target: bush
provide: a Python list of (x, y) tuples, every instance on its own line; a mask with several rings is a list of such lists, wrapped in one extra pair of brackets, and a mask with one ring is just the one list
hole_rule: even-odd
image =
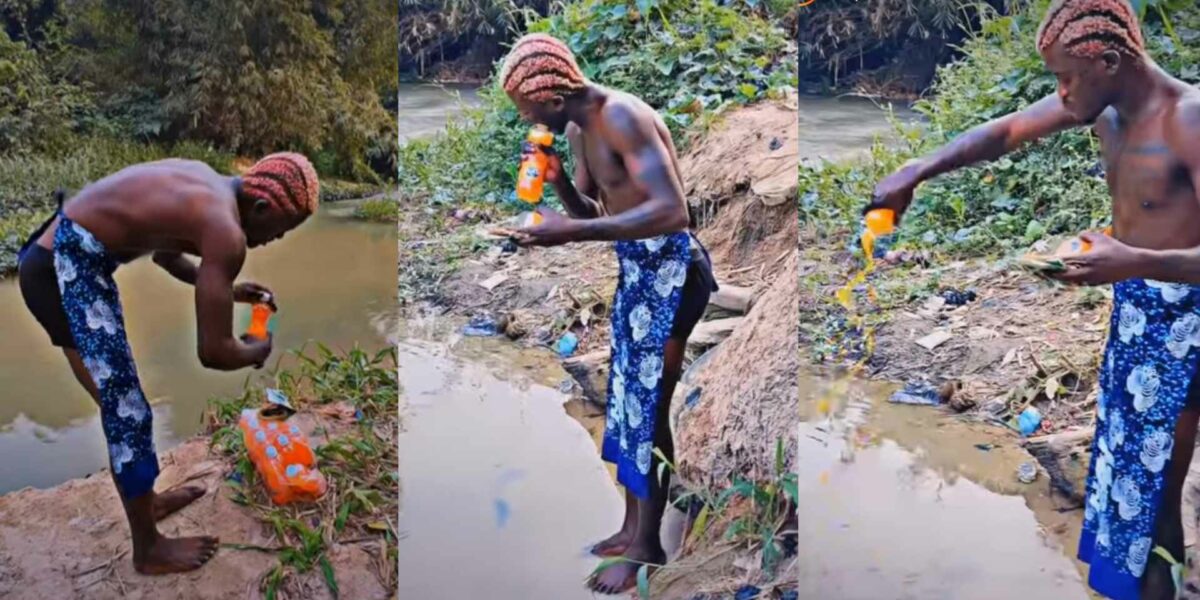
[[(637, 95), (659, 111), (676, 136), (700, 116), (730, 103), (748, 103), (778, 92), (785, 86), (795, 86), (794, 57), (784, 31), (768, 19), (708, 0), (585, 0), (565, 5), (561, 12), (529, 24), (530, 32), (546, 32), (569, 44), (587, 76), (600, 84)], [(401, 195), (436, 203), (484, 202), (495, 203), (511, 200), (519, 143), (528, 129), (507, 97), (494, 81), (481, 92), (481, 107), (467, 111), (442, 134), (408, 143), (399, 153)], [(565, 143), (559, 144), (561, 154), (568, 156)]]
[[(920, 186), (900, 232), (900, 241), (911, 246), (935, 246), (961, 254), (1013, 251), (1049, 234), (1072, 233), (1104, 224), (1109, 219), (1111, 200), (1100, 174), (1099, 147), (1089, 132), (1081, 128), (1042, 140), (994, 162), (944, 175)], [(1034, 35), (1048, 2), (1041, 0), (1011, 15), (987, 20), (981, 31), (964, 45), (964, 58), (940, 69), (931, 97), (917, 103), (916, 110), (926, 118), (924, 126), (896, 125), (903, 143), (896, 149), (876, 144), (869, 159), (860, 164), (827, 165), (800, 169), (801, 218), (825, 229), (840, 230), (854, 226), (876, 183), (909, 158), (929, 153), (975, 125), (1022, 108), (1055, 91), (1055, 78), (1045, 69), (1036, 51)], [(1194, 84), (1200, 80), (1200, 8), (1192, 6), (1176, 10), (1161, 2), (1155, 4), (1143, 26), (1149, 52), (1168, 72)]]

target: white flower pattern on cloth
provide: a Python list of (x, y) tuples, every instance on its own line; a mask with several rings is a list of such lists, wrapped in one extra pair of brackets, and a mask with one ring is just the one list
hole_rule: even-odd
[(99, 286), (104, 289), (108, 289), (109, 287), (108, 283), (104, 279), (99, 276), (95, 276), (95, 283)]
[(663, 362), (661, 357), (654, 355), (649, 355), (644, 357), (641, 363), (638, 377), (643, 386), (651, 389), (655, 388), (661, 376), (663, 366)]
[(1144, 412), (1155, 404), (1161, 383), (1160, 376), (1153, 365), (1145, 364), (1137, 367), (1132, 370), (1126, 381), (1126, 389), (1133, 397), (1134, 408), (1139, 412)]
[(1110, 448), (1115, 449), (1119, 447), (1124, 442), (1125, 436), (1125, 429), (1124, 422), (1120, 413), (1117, 409), (1113, 409), (1109, 417), (1107, 441)]
[(647, 441), (639, 444), (636, 453), (636, 461), (638, 470), (643, 474), (648, 474), (650, 469), (652, 456), (652, 447), (651, 443)]
[(649, 307), (644, 304), (639, 304), (630, 313), (629, 320), (632, 336), (634, 341), (640, 341), (645, 338), (650, 329), (652, 316)]
[(612, 394), (610, 394), (609, 403), (611, 404), (607, 426), (612, 427), (623, 424), (625, 417), (625, 387), (624, 378), (619, 368), (614, 368), (612, 380)]
[(1146, 319), (1145, 313), (1131, 304), (1126, 302), (1121, 304), (1119, 313), (1118, 330), (1121, 341), (1128, 344), (1134, 336), (1141, 336), (1145, 333)]
[(58, 285), (61, 293), (65, 284), (69, 283), (75, 280), (77, 276), (77, 272), (74, 263), (67, 257), (57, 253), (54, 258), (55, 269), (57, 274)]
[(649, 238), (642, 241), (643, 245), (652, 253), (658, 253), (667, 243), (666, 236), (656, 236), (658, 237)]
[(1163, 300), (1170, 304), (1175, 304), (1187, 297), (1191, 290), (1191, 286), (1185, 284), (1170, 282), (1164, 282), (1153, 280), (1145, 280), (1146, 286), (1159, 291)]
[(114, 473), (120, 474), (124, 465), (133, 459), (133, 450), (126, 444), (123, 442), (116, 444), (110, 444), (109, 447), (110, 460)]
[(116, 334), (117, 326), (115, 318), (112, 310), (105, 304), (98, 300), (86, 309), (86, 316), (87, 326), (93, 330), (102, 330), (111, 335)]
[(1174, 321), (1171, 325), (1166, 346), (1173, 356), (1178, 359), (1183, 359), (1193, 346), (1200, 345), (1200, 315), (1189, 313)]
[(1131, 573), (1138, 577), (1143, 576), (1148, 559), (1152, 542), (1150, 537), (1140, 537), (1130, 544), (1127, 562), (1127, 566)]
[(83, 359), (84, 366), (91, 375), (98, 389), (103, 388), (105, 383), (112, 375), (112, 370), (104, 359), (88, 357)]
[(686, 281), (687, 271), (687, 264), (680, 261), (669, 261), (661, 266), (655, 277), (654, 286), (655, 291), (662, 297), (667, 297), (677, 288), (682, 287)]
[(1111, 492), (1111, 498), (1118, 503), (1118, 513), (1122, 519), (1128, 521), (1138, 516), (1142, 510), (1142, 495), (1139, 486), (1130, 476), (1124, 476), (1116, 481)]
[(1173, 436), (1168, 432), (1160, 430), (1153, 432), (1144, 439), (1140, 456), (1142, 464), (1150, 471), (1157, 474), (1161, 472), (1170, 456), (1173, 446)]
[(625, 407), (625, 414), (627, 423), (629, 427), (635, 429), (640, 428), (643, 422), (643, 410), (641, 402), (630, 402)]
[(131, 419), (136, 422), (140, 422), (146, 418), (148, 405), (140, 391), (136, 390), (131, 390), (124, 395), (120, 399), (117, 410), (118, 416), (125, 419)]
[(1111, 545), (1110, 525), (1108, 520), (1104, 513), (1101, 513), (1097, 537), (1097, 541), (1101, 546), (1108, 547)]
[(640, 269), (636, 262), (626, 259), (621, 261), (621, 268), (624, 275), (624, 287), (631, 287), (637, 284), (640, 280)]
[(100, 254), (104, 253), (104, 248), (92, 234), (76, 223), (72, 223), (72, 227), (80, 239), (80, 244), (86, 252), (93, 254)]

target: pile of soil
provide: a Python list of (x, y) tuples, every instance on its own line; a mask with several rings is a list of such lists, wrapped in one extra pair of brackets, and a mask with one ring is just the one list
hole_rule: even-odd
[[(797, 281), (790, 277), (780, 277), (753, 307), (742, 326), (713, 350), (694, 380), (677, 394), (672, 406), (672, 414), (678, 414), (675, 427), (676, 459), (679, 475), (689, 488), (724, 489), (736, 474), (754, 480), (768, 480), (774, 477), (776, 442), (783, 438), (788, 470), (794, 465), (794, 441), (800, 416), (796, 406), (800, 357), (795, 319), (799, 311)], [(799, 253), (795, 249), (783, 265), (784, 272), (794, 273), (799, 263)]]
[[(133, 567), (128, 526), (108, 470), (47, 489), (24, 489), (0, 497), (0, 597), (13, 600), (53, 598), (148, 599), (181, 597), (180, 588), (187, 588), (187, 597), (199, 600), (260, 597), (260, 582), (279, 562), (275, 552), (223, 548), (201, 569), (184, 574), (151, 577), (138, 574)], [(215, 535), (224, 544), (242, 544), (267, 548), (278, 546), (274, 533), (260, 522), (249, 508), (233, 502), (230, 487), (223, 482), (234, 466), (210, 451), (206, 438), (195, 438), (159, 456), (162, 470), (156, 486), (160, 491), (185, 483), (205, 487), (207, 494), (158, 524), (165, 536)], [(326, 553), (334, 569), (342, 598), (383, 600), (391, 597), (389, 580), (394, 581), (395, 570), (378, 536), (371, 536), (360, 543), (334, 544)], [(309, 572), (288, 577), (281, 587), (279, 598), (332, 599), (318, 567)], [(301, 414), (292, 418), (312, 435), (317, 423)], [(322, 421), (328, 435), (336, 435), (337, 425)], [(315, 444), (322, 436), (314, 435)]]

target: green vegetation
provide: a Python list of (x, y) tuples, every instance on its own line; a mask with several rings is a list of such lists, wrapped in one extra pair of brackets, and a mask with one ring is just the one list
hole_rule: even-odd
[[(255, 512), (260, 521), (274, 532), (277, 545), (271, 548), (232, 544), (231, 549), (265, 551), (277, 554), (280, 563), (263, 576), (262, 588), (267, 598), (275, 598), (290, 575), (319, 568), (330, 591), (337, 598), (337, 574), (325, 553), (333, 544), (348, 539), (378, 538), (385, 541), (388, 555), (378, 560), (385, 570), (377, 574), (386, 585), (396, 588), (394, 565), (398, 538), (394, 520), (398, 510), (398, 389), (395, 348), (389, 348), (372, 355), (356, 347), (340, 354), (321, 345), (315, 353), (293, 352), (297, 364), (291, 370), (274, 370), (271, 385), (247, 385), (239, 397), (212, 399), (207, 416), (212, 446), (234, 463), (234, 476), (227, 481), (233, 490), (233, 500)], [(315, 505), (272, 505), (245, 450), (242, 434), (237, 425), (241, 410), (262, 405), (265, 387), (273, 387), (285, 393), (299, 411), (315, 411), (324, 408), (353, 409), (355, 422), (340, 433), (332, 434), (326, 443), (315, 447), (318, 467), (328, 481), (328, 493)]]
[(306, 153), (326, 180), (343, 179), (380, 185), (394, 177), (396, 124), (389, 110), (396, 96), (393, 5), (379, 0), (325, 0), (309, 3), (235, 0), (216, 7), (184, 0), (65, 0), (9, 0), (0, 4), (0, 239), (0, 274), (13, 269), (13, 252), (34, 225), (51, 212), (54, 189), (73, 190), (132, 163), (169, 157), (201, 159), (222, 172), (231, 172), (233, 158), (289, 149)]
[(387, 198), (371, 198), (361, 202), (355, 211), (355, 217), (365, 220), (380, 222), (389, 222), (394, 223), (397, 219), (397, 207), (395, 201)]
[[(575, 53), (586, 75), (599, 83), (637, 95), (659, 110), (675, 134), (729, 104), (748, 103), (780, 92), (783, 87), (796, 84), (786, 33), (776, 24), (751, 12), (718, 5), (712, 0), (585, 0), (564, 5), (554, 15), (531, 22), (527, 30), (548, 33), (565, 41)], [(406, 197), (439, 205), (473, 203), (496, 205), (510, 200), (515, 180), (517, 152), (528, 126), (520, 122), (515, 108), (494, 81), (481, 92), (482, 106), (469, 111), (436, 137), (412, 141), (400, 151), (400, 188)]]
[[(1089, 132), (1081, 129), (1060, 134), (1032, 145), (995, 162), (940, 177), (919, 187), (898, 241), (909, 247), (935, 248), (958, 256), (1009, 253), (1049, 234), (1071, 233), (1105, 224), (1110, 214), (1110, 200), (1100, 173), (1099, 150)], [(871, 197), (875, 184), (908, 159), (928, 153), (973, 126), (1023, 107), (1055, 91), (1055, 78), (1045, 70), (1035, 48), (1034, 34), (1048, 2), (1040, 0), (1010, 15), (987, 19), (979, 33), (964, 44), (965, 58), (940, 69), (931, 95), (914, 107), (928, 122), (919, 126), (896, 125), (902, 144), (895, 148), (877, 144), (866, 162), (801, 168), (801, 220), (820, 231), (846, 239), (846, 232), (856, 227), (861, 209)], [(1151, 56), (1169, 72), (1189, 82), (1200, 82), (1200, 8), (1185, 2), (1151, 2), (1143, 28)]]

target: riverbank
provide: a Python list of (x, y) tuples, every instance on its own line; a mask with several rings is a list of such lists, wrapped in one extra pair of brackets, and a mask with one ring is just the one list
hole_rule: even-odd
[[(690, 144), (679, 160), (695, 231), (710, 252), (721, 289), (689, 343), (688, 358), (693, 366), (673, 402), (678, 469), (685, 488), (715, 494), (731, 486), (734, 471), (764, 481), (774, 475), (777, 439), (785, 440), (785, 462), (792, 464), (795, 417), (779, 418), (780, 414), (795, 415), (795, 330), (779, 324), (794, 322), (795, 308), (779, 290), (794, 289), (796, 204), (795, 172), (798, 167), (798, 110), (795, 97), (728, 110)], [(401, 204), (401, 303), (410, 318), (437, 317), (472, 320), (526, 346), (553, 346), (569, 331), (580, 343), (562, 365), (575, 378), (572, 393), (595, 405), (604, 402), (609, 331), (606, 313), (616, 282), (616, 262), (610, 248), (598, 243), (518, 250), (486, 235), (486, 229), (505, 219), (502, 212), (484, 207), (459, 208), (411, 202)], [(733, 592), (747, 585), (783, 591), (794, 587), (793, 571), (780, 559), (769, 574), (762, 571), (762, 549), (735, 535), (736, 552), (717, 536), (750, 510), (743, 505), (712, 517), (707, 527), (675, 560), (680, 567), (666, 569), (651, 579), (652, 598), (692, 598), (701, 593)], [(772, 541), (786, 546), (785, 535)]]
[[(205, 495), (159, 525), (165, 536), (211, 534), (221, 538), (222, 548), (209, 564), (194, 572), (177, 576), (143, 577), (132, 571), (127, 525), (107, 470), (43, 490), (29, 488), (0, 496), (0, 545), (6, 550), (0, 558), (0, 594), (6, 598), (29, 599), (67, 595), (94, 598), (153, 598), (173, 596), (185, 584), (192, 599), (243, 597), (387, 599), (395, 595), (398, 488), (396, 436), (399, 430), (395, 350), (371, 354), (357, 349), (336, 353), (320, 350), (304, 354), (293, 366), (255, 379), (240, 396), (213, 400), (205, 433), (159, 455), (162, 471), (157, 487), (160, 491), (182, 484), (203, 486)], [(285, 392), (299, 412), (290, 419), (309, 435), (330, 489), (316, 505), (272, 507), (243, 449), (235, 418), (243, 407), (259, 406), (269, 385)]]

